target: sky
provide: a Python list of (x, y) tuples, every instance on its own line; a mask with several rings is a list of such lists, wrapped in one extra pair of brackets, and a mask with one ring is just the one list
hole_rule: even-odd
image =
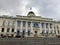
[(27, 14), (30, 10), (31, 7), (32, 9), (32, 11), (37, 15), (35, 16), (40, 16), (46, 18), (53, 18), (53, 20), (60, 21), (60, 0), (0, 0), (0, 15), (7, 15), (11, 16), (22, 15), (26, 16)]

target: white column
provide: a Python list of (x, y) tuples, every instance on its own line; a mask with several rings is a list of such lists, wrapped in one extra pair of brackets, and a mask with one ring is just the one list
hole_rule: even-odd
[(42, 33), (42, 32), (41, 21), (39, 27), (40, 25), (40, 33)]
[(54, 34), (54, 24), (52, 24), (52, 29)]
[(17, 20), (15, 23), (15, 31), (13, 32), (17, 32)]
[(49, 33), (51, 33), (50, 26), (50, 22), (48, 25)]
[(44, 23), (44, 24), (45, 34), (47, 30), (46, 29), (46, 23)]
[(22, 20), (21, 22), (21, 28), (20, 32), (22, 32), (23, 22)]
[(56, 32), (57, 36), (58, 34), (57, 24), (55, 26)]
[(31, 32), (33, 32), (33, 23), (31, 21)]
[(28, 22), (26, 20), (26, 32), (28, 32)]

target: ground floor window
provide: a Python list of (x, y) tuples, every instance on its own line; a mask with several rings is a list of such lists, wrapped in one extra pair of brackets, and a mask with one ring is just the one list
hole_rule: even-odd
[(23, 31), (23, 35), (25, 35), (25, 31)]
[(0, 35), (3, 36), (3, 34)]
[(3, 27), (1, 32), (4, 32), (4, 28)]
[(11, 34), (11, 37), (14, 37), (14, 34)]
[(28, 35), (30, 35), (30, 31), (28, 31)]

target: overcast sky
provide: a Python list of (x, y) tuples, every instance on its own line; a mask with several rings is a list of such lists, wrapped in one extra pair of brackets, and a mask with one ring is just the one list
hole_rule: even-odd
[(41, 16), (42, 17), (49, 18), (53, 18), (55, 20), (59, 20), (60, 22), (60, 0), (0, 0), (0, 15), (7, 15), (11, 16), (22, 15), (26, 15), (29, 11), (29, 10), (32, 6), (32, 11), (36, 13), (34, 14)]

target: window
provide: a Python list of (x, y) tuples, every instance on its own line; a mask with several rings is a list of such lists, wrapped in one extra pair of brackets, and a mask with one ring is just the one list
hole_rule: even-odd
[(46, 30), (46, 34), (48, 34), (49, 30)]
[(38, 27), (39, 27), (38, 23), (34, 23), (33, 27), (37, 28)]
[(11, 37), (14, 37), (14, 34), (11, 34)]
[(12, 32), (14, 32), (14, 28), (12, 28)]
[(28, 27), (30, 27), (31, 22), (28, 22)]
[(25, 31), (23, 31), (23, 35), (25, 35)]
[(30, 35), (30, 31), (28, 31), (28, 35)]
[(7, 32), (9, 32), (9, 28), (7, 28)]
[(50, 24), (50, 28), (52, 28), (52, 24)]
[(41, 23), (42, 28), (44, 28), (44, 23)]
[(5, 22), (4, 20), (2, 26), (5, 26)]
[(59, 35), (59, 31), (58, 29), (58, 33)]
[(46, 28), (48, 28), (48, 23), (46, 23)]
[(4, 28), (3, 27), (1, 32), (4, 32)]
[(12, 21), (12, 25), (14, 28), (15, 24), (15, 21)]
[(17, 26), (20, 26), (21, 25), (21, 21), (17, 21)]
[(19, 35), (20, 31), (18, 29), (17, 31), (17, 35)]
[(10, 21), (8, 21), (8, 27), (10, 25)]
[(26, 24), (26, 21), (23, 21), (23, 25), (25, 28)]
[(0, 35), (3, 36), (3, 34)]
[(54, 30), (55, 35), (56, 34), (56, 30)]
[(55, 30), (55, 25), (54, 28)]
[(59, 29), (59, 26), (57, 26), (57, 29)]
[(42, 36), (44, 36), (44, 34), (45, 30), (42, 30)]
[(51, 35), (53, 32), (53, 30), (51, 30), (50, 33)]
[(42, 30), (42, 34), (44, 34), (44, 30)]

